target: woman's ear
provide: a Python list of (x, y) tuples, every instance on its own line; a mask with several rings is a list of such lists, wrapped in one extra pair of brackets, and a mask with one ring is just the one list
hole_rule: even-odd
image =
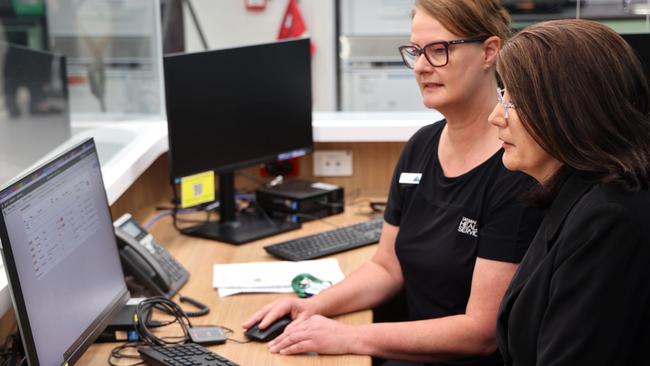
[(497, 56), (502, 44), (502, 40), (496, 36), (492, 36), (487, 39), (483, 42), (484, 56), (484, 61), (485, 69), (489, 69), (493, 65), (495, 64)]

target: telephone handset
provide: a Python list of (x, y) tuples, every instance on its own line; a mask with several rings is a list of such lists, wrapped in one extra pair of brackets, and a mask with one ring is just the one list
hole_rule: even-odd
[(120, 256), (126, 274), (131, 276), (148, 290), (155, 295), (170, 297), (176, 293), (189, 279), (189, 272), (171, 256), (169, 252), (165, 249), (127, 213), (122, 216), (114, 222), (114, 226), (119, 248)]

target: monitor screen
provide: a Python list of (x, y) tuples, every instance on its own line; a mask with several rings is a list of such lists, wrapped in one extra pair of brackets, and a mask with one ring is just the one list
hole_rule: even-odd
[(637, 34), (620, 34), (636, 52), (638, 56), (645, 71), (646, 78), (650, 83), (650, 33), (641, 33)]
[(313, 148), (312, 127), (310, 48), (308, 39), (302, 39), (234, 48), (168, 56), (164, 60), (164, 69), (172, 178), (177, 178), (209, 170), (222, 173), (264, 162), (276, 161), (280, 158), (304, 155)]
[(0, 42), (0, 184), (5, 183), (30, 167), (52, 150), (70, 137), (69, 109), (65, 59), (50, 53)]
[(128, 299), (128, 292), (124, 280), (98, 158), (93, 140), (87, 140), (0, 191), (0, 235), (3, 257), (20, 331), (30, 365), (59, 365), (74, 363), (103, 330), (111, 318), (121, 309)]

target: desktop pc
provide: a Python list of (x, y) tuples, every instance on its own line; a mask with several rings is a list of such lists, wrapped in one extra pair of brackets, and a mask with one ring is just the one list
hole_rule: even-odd
[(253, 212), (237, 210), (235, 200), (234, 174), (236, 170), (261, 164), (306, 155), (313, 150), (311, 75), (309, 38), (241, 47), (167, 56), (164, 59), (164, 69), (169, 139), (170, 173), (172, 184), (180, 183), (180, 178), (207, 171), (214, 171), (219, 177), (219, 221), (207, 222), (185, 231), (191, 235), (239, 244), (298, 228), (300, 224), (281, 218), (276, 218), (259, 208)]
[[(115, 233), (94, 141), (90, 138), (0, 189), (0, 237), (5, 268), (27, 364), (32, 366), (71, 365), (78, 361), (83, 353), (100, 335), (111, 321), (120, 313), (130, 296), (124, 278)], [(142, 344), (137, 344), (137, 349), (145, 363), (161, 365), (174, 365), (191, 359), (193, 365), (237, 365), (231, 361), (211, 352), (198, 344), (185, 343), (191, 341), (206, 344), (224, 340), (207, 332), (217, 328), (193, 327), (188, 318), (190, 314), (169, 299), (161, 296), (149, 298), (139, 302), (132, 320)], [(172, 342), (156, 336), (148, 330), (150, 314), (154, 307), (174, 316), (190, 339)]]
[[(235, 244), (244, 243), (298, 228), (305, 219), (314, 219), (342, 212), (344, 208), (343, 188), (329, 184), (292, 181), (276, 186), (259, 187), (256, 192), (256, 212), (236, 211), (234, 180), (235, 170), (259, 164), (301, 156), (313, 151), (311, 96), (310, 48), (308, 38), (274, 43), (195, 53), (168, 56), (164, 59), (171, 181), (173, 185), (179, 182), (181, 177), (212, 170), (219, 175), (219, 203), (220, 221), (205, 222), (183, 231), (187, 234)], [(381, 231), (382, 219), (376, 219), (365, 223), (344, 227), (328, 232), (266, 247), (266, 251), (278, 257), (293, 260), (310, 259), (377, 242)]]
[(2, 253), (20, 333), (29, 365), (62, 365), (73, 364), (99, 335), (110, 321), (123, 307), (129, 297), (123, 274), (99, 162), (93, 140), (88, 140), (10, 184), (0, 191), (0, 237), (2, 244)]

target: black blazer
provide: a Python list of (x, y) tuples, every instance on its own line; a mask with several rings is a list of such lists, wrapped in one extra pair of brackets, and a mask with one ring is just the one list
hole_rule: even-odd
[(565, 182), (548, 210), (544, 219), (505, 295), (500, 308), (497, 325), (497, 340), (506, 365), (650, 365), (650, 191), (629, 192), (619, 183), (600, 184), (573, 172)]

